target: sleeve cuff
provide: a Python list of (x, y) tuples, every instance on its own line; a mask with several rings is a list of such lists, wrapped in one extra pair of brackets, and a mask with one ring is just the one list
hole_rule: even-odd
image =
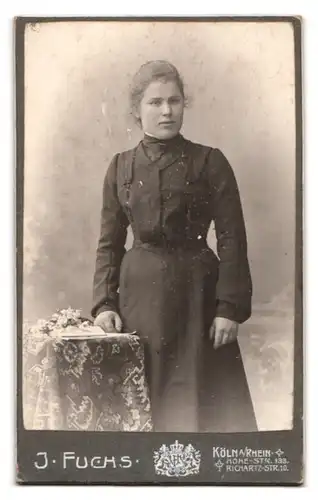
[(220, 317), (226, 318), (230, 320), (234, 321), (238, 323), (242, 323), (246, 321), (249, 317), (250, 313), (239, 308), (234, 304), (224, 301), (218, 301), (216, 309), (216, 313), (215, 316)]
[(93, 309), (91, 313), (94, 318), (96, 318), (100, 313), (108, 311), (118, 312), (117, 309), (114, 304), (106, 303), (107, 304), (103, 304), (96, 309)]

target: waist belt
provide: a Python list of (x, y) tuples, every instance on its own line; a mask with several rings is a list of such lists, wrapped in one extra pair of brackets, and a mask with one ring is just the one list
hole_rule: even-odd
[(193, 250), (200, 251), (209, 248), (205, 239), (192, 239), (194, 240), (174, 241), (169, 241), (165, 240), (153, 242), (143, 242), (139, 240), (134, 240), (133, 244), (133, 248), (143, 248), (149, 250), (158, 251), (162, 250), (173, 251), (181, 250), (185, 251), (189, 251)]

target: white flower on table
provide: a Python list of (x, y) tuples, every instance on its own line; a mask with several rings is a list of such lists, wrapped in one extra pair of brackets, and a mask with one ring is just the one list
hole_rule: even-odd
[(46, 327), (47, 323), (47, 321), (43, 319), (38, 319), (36, 324), (36, 328), (41, 329)]

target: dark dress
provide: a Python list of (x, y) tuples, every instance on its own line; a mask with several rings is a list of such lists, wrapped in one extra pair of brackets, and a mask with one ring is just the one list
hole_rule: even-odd
[[(239, 347), (237, 341), (215, 350), (207, 335), (216, 314), (242, 323), (250, 317), (252, 288), (248, 259), (245, 227), (237, 184), (231, 167), (220, 150), (193, 143), (179, 135), (171, 140), (161, 141), (146, 136), (136, 148), (116, 155), (109, 166), (104, 182), (101, 232), (97, 252), (92, 313), (94, 317), (102, 311), (113, 310), (120, 314), (126, 331), (136, 331), (144, 341), (146, 357), (146, 376), (149, 384), (153, 419), (155, 431), (219, 432), (256, 431), (256, 423)], [(215, 226), (218, 256), (208, 247), (206, 237), (212, 220)], [(126, 252), (125, 247), (128, 224), (132, 227), (134, 238), (133, 247)]]

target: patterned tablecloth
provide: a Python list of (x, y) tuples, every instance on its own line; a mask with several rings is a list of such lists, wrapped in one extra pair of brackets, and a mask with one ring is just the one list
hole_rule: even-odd
[(23, 408), (25, 428), (30, 429), (90, 431), (152, 431), (152, 426), (148, 390), (144, 375), (144, 350), (138, 336), (129, 334), (112, 336), (99, 339), (66, 339), (54, 338), (48, 335), (33, 335), (29, 333), (24, 335), (23, 350)]

